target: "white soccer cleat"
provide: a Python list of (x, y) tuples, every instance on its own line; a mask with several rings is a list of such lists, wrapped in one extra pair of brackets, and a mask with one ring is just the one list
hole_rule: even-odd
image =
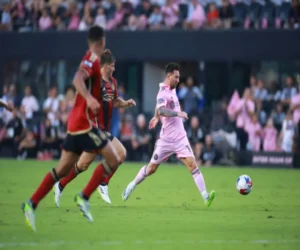
[(122, 194), (122, 198), (125, 202), (126, 201), (134, 190), (136, 186), (136, 185), (133, 180), (132, 183), (131, 181), (123, 192)]
[(60, 207), (60, 198), (62, 194), (62, 193), (59, 188), (59, 182), (55, 183), (55, 184), (53, 188), (54, 192), (54, 197), (55, 203), (57, 207)]
[(108, 192), (108, 185), (103, 186), (101, 185), (98, 186), (98, 191), (101, 197), (106, 203), (111, 204), (111, 202)]

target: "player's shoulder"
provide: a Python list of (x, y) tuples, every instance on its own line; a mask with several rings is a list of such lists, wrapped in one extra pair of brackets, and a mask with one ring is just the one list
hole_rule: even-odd
[(84, 57), (83, 56), (83, 61), (86, 61), (92, 64), (96, 62), (100, 62), (98, 56), (94, 53), (90, 51), (87, 51)]
[(163, 92), (166, 91), (167, 87), (163, 84), (165, 83), (159, 83), (159, 92)]

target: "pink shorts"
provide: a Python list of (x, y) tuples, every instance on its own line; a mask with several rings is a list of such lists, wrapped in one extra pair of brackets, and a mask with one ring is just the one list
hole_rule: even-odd
[(159, 164), (165, 160), (167, 158), (173, 154), (177, 154), (177, 158), (181, 158), (194, 157), (194, 155), (189, 142), (188, 138), (185, 136), (184, 138), (179, 141), (175, 142), (168, 142), (161, 139), (158, 139), (156, 142), (154, 151), (150, 162), (154, 164)]

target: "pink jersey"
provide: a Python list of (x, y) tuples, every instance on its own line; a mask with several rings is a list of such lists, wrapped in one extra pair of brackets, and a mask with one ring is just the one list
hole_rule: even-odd
[[(180, 140), (186, 136), (186, 131), (185, 131), (183, 123), (183, 119), (179, 117), (163, 117), (161, 116), (162, 127), (160, 133), (160, 139), (170, 142), (176, 142)], [(179, 101), (175, 89), (172, 90), (168, 85), (162, 84), (161, 83), (160, 88), (160, 89), (157, 96), (157, 108), (163, 107), (164, 106), (169, 109), (175, 111), (179, 112), (181, 111)]]
[(264, 151), (270, 151), (268, 152), (276, 151), (276, 146), (277, 130), (275, 128), (271, 127), (268, 127), (264, 128), (264, 136), (263, 147)]
[(253, 122), (249, 122), (245, 125), (245, 129), (248, 133), (248, 141), (250, 144), (252, 148), (252, 151), (259, 151), (260, 149), (260, 141), (261, 143), (260, 137), (260, 133), (258, 136), (257, 132), (261, 133), (261, 127), (259, 123), (254, 124)]
[[(293, 113), (293, 120), (295, 124), (299, 124), (298, 123), (300, 119), (300, 108), (296, 109), (295, 109)], [(295, 95), (293, 98), (292, 96), (291, 103), (294, 107), (295, 106), (300, 104), (300, 94)]]
[(249, 111), (254, 112), (255, 108), (255, 105), (253, 101), (252, 100), (248, 100), (245, 104), (245, 100), (243, 99), (241, 99), (237, 104), (236, 110), (240, 110), (240, 112), (237, 117), (237, 121), (236, 126), (240, 128), (243, 127), (250, 122), (251, 122), (251, 119), (246, 110), (246, 106), (245, 108), (246, 104), (249, 110)]

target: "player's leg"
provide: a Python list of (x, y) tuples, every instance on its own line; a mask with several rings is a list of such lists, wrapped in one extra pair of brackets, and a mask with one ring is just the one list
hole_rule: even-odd
[(136, 186), (143, 182), (146, 178), (147, 177), (155, 173), (160, 164), (155, 164), (151, 162), (141, 168), (134, 179), (134, 180), (129, 183), (125, 189), (122, 194), (122, 198), (123, 200), (127, 200), (133, 191), (135, 190)]
[[(110, 180), (116, 171), (115, 169), (112, 174), (106, 177), (98, 187), (99, 194), (100, 194), (102, 198), (106, 203), (111, 204), (111, 202), (108, 191), (108, 185)], [(120, 165), (125, 161), (126, 157), (126, 150), (122, 143), (116, 138), (110, 135), (109, 139), (111, 140), (112, 144), (112, 145), (115, 149), (118, 156), (119, 157)]]
[[(108, 140), (105, 146), (101, 151), (101, 153), (105, 160), (95, 168), (94, 172), (90, 180), (86, 186), (81, 193), (75, 196), (75, 201), (80, 209), (83, 215), (91, 222), (93, 221), (92, 215), (91, 215), (89, 203), (88, 201), (91, 195), (105, 178), (110, 175), (116, 170), (120, 163), (119, 157), (118, 157), (116, 152), (110, 141)], [(92, 161), (96, 155), (94, 153), (84, 152), (81, 156), (81, 158)]]
[(127, 200), (138, 184), (139, 184), (144, 181), (146, 177), (151, 175), (155, 173), (161, 162), (163, 162), (165, 158), (168, 158), (172, 153), (173, 155), (172, 146), (170, 145), (167, 144), (169, 143), (162, 141), (160, 138), (156, 143), (154, 151), (151, 159), (149, 164), (142, 167), (137, 174), (134, 180), (129, 183), (125, 189), (122, 194), (122, 198), (123, 200)]
[(35, 222), (35, 217), (34, 212), (37, 207), (39, 203), (49, 192), (52, 188), (55, 183), (62, 177), (66, 175), (75, 164), (78, 159), (78, 154), (69, 151), (63, 150), (58, 165), (48, 173), (46, 175), (41, 183), (34, 193), (28, 201), (22, 204), (22, 209), (25, 215), (26, 222), (30, 228), (34, 231), (36, 231)]
[(210, 193), (207, 192), (205, 183), (204, 178), (198, 167), (193, 153), (190, 146), (189, 142), (187, 138), (184, 138), (180, 143), (176, 144), (177, 146), (176, 150), (177, 156), (183, 163), (188, 169), (189, 171), (192, 175), (195, 183), (198, 189), (202, 196), (204, 201), (207, 206), (210, 206), (215, 196), (215, 191), (211, 191)]

